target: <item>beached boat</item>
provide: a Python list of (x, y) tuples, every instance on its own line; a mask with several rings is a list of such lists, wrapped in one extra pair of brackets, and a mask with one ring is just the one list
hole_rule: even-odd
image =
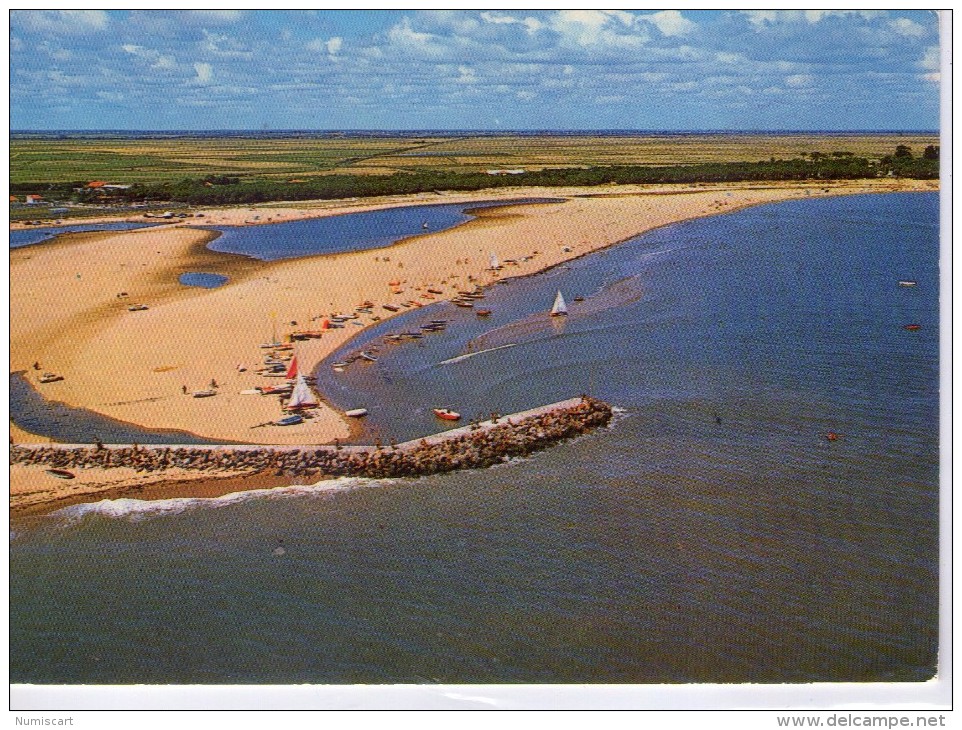
[(383, 304), (385, 305), (382, 305), (383, 309), (384, 309), (391, 312), (398, 312), (399, 308), (396, 306), (391, 305), (387, 304)]
[(54, 468), (44, 470), (49, 474), (57, 478), (64, 479), (74, 479), (75, 475), (71, 472), (67, 470)]
[(431, 410), (436, 417), (442, 420), (455, 421), (459, 420), (462, 416), (458, 413), (448, 408), (436, 408)]
[(261, 386), (257, 388), (262, 395), (287, 395), (293, 391), (293, 385), (285, 385), (283, 386)]
[(200, 398), (211, 397), (217, 395), (218, 390), (212, 389), (206, 389), (204, 390), (194, 391), (192, 394), (194, 398)]
[(568, 314), (566, 303), (559, 289), (550, 312), (550, 316), (564, 316)]
[(459, 299), (451, 300), (456, 306), (464, 308), (473, 308), (474, 305), (472, 301)]
[(359, 357), (369, 362), (377, 362), (377, 358), (369, 353), (365, 352), (361, 352)]
[(39, 383), (50, 383), (64, 380), (64, 377), (60, 375), (48, 372), (44, 372), (39, 378)]
[(302, 374), (297, 374), (295, 385), (293, 387), (290, 399), (285, 407), (290, 410), (315, 407), (319, 405), (318, 400), (311, 390)]
[(359, 408), (355, 409), (349, 410), (345, 412), (346, 416), (354, 418), (358, 418), (366, 416), (368, 414), (368, 410), (363, 408)]
[(296, 425), (301, 423), (305, 420), (301, 415), (297, 414), (293, 414), (282, 418), (274, 422), (274, 425), (281, 426), (287, 426)]
[(133, 312), (138, 311), (143, 311), (148, 309), (148, 305), (138, 304), (128, 306), (127, 310)]

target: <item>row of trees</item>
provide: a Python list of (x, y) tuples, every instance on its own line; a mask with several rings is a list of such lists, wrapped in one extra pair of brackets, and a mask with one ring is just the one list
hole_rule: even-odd
[[(938, 147), (928, 147), (920, 158), (914, 157), (908, 147), (899, 145), (894, 154), (876, 162), (845, 152), (826, 154), (811, 152), (804, 158), (758, 162), (739, 162), (651, 167), (643, 166), (620, 166), (548, 169), (509, 176), (494, 176), (483, 173), (425, 171), (379, 176), (340, 174), (320, 176), (297, 182), (212, 175), (198, 179), (185, 179), (178, 182), (134, 185), (127, 189), (111, 191), (111, 199), (117, 202), (178, 202), (197, 205), (245, 204), (282, 200), (333, 199), (419, 193), (437, 190), (468, 191), (519, 185), (552, 187), (563, 186), (594, 186), (610, 184), (644, 184), (861, 179), (890, 175), (922, 179), (938, 177)], [(102, 201), (101, 193), (84, 188), (82, 183), (35, 186), (22, 183), (11, 187), (11, 193), (37, 192), (51, 198), (62, 197), (81, 202)]]

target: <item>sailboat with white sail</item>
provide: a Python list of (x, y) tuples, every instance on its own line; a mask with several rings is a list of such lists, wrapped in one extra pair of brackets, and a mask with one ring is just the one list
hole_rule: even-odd
[(298, 373), (296, 377), (296, 381), (290, 398), (285, 407), (288, 410), (294, 410), (306, 408), (316, 407), (320, 404), (318, 400), (311, 390), (302, 374)]
[(562, 294), (559, 289), (550, 312), (550, 315), (554, 317), (561, 316), (566, 316), (568, 313), (567, 306)]

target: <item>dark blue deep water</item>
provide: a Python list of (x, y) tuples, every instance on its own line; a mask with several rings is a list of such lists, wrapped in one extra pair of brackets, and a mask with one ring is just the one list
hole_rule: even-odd
[[(445, 304), (419, 310), (354, 344), (380, 347), (380, 361), (335, 375), (325, 363), (318, 373), (337, 404), (370, 407), (369, 435), (409, 437), (437, 429), (424, 409), (450, 404), (468, 415), (528, 407), (589, 391), (624, 409), (611, 427), (524, 460), (485, 470), (410, 480), (351, 480), (216, 500), (122, 501), (77, 507), (13, 529), (10, 560), (11, 682), (46, 683), (776, 682), (925, 680), (934, 674), (938, 644), (939, 211), (937, 194), (898, 194), (784, 202), (664, 228), (536, 276), (491, 288), (484, 302), (494, 312), (487, 321)], [(439, 317), (459, 321), (445, 333), (400, 346), (379, 345), (385, 335)], [(559, 288), (571, 303), (567, 321), (550, 322), (545, 313)], [(447, 365), (438, 363), (467, 352), (515, 345)]]

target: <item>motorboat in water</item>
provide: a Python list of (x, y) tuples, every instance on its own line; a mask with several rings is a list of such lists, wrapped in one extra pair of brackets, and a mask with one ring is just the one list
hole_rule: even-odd
[(435, 416), (441, 420), (456, 421), (462, 418), (460, 414), (448, 408), (435, 408), (431, 410)]

